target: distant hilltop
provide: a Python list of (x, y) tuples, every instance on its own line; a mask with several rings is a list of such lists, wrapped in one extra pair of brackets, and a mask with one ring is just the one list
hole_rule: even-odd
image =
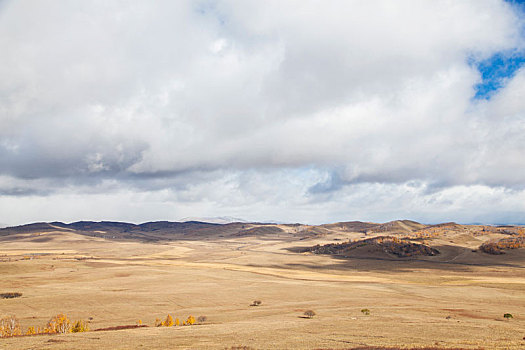
[(197, 222), (214, 223), (217, 224), (226, 224), (238, 222), (239, 223), (246, 223), (249, 221), (239, 218), (237, 218), (229, 216), (221, 216), (217, 217), (186, 217), (179, 220), (177, 221), (182, 222), (192, 222), (190, 221)]

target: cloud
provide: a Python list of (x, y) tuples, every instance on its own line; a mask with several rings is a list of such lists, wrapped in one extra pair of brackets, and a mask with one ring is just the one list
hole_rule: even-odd
[[(407, 213), (431, 219), (430, 208), (438, 212), (447, 206), (446, 201), (421, 202), (422, 198), (445, 193), (451, 198), (455, 189), (482, 194), (488, 189), (502, 189), (498, 196), (520, 197), (504, 191), (521, 191), (525, 174), (525, 160), (522, 156), (525, 107), (522, 101), (525, 72), (516, 68), (487, 100), (474, 99), (483, 76), (472, 61), (485, 62), (501, 52), (523, 52), (523, 15), (517, 7), (504, 1), (425, 2), (411, 1), (333, 1), (324, 2), (306, 1), (276, 1), (126, 2), (5, 2), (0, 8), (0, 175), (0, 203), (23, 203), (35, 199), (65, 203), (85, 196), (102, 209), (107, 200), (122, 204), (131, 198), (144, 204), (137, 217), (176, 216), (203, 216), (226, 215), (291, 220), (295, 218), (330, 219), (386, 217), (402, 206), (391, 201), (379, 201), (354, 214), (334, 209), (337, 204), (349, 208), (366, 197), (376, 202), (378, 193), (368, 190), (385, 185), (391, 193), (419, 184), (414, 196), (400, 196), (398, 200), (421, 204), (419, 211), (407, 205)], [(463, 218), (475, 218), (475, 213), (495, 209), (487, 203), (484, 209), (465, 199)], [(12, 215), (28, 221), (36, 209), (22, 209), (23, 204)], [(117, 217), (133, 218), (112, 205), (106, 206)], [(72, 204), (70, 217), (83, 218), (81, 208)], [(104, 211), (93, 208), (93, 216)], [(164, 200), (149, 200), (158, 195)]]

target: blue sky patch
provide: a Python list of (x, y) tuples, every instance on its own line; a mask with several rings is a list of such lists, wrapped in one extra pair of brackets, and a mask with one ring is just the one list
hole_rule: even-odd
[[(481, 61), (473, 60), (469, 60), (469, 63), (477, 68), (481, 74), (482, 81), (475, 86), (475, 99), (482, 99), (489, 100), (499, 89), (503, 87), (508, 80), (513, 77), (516, 71), (521, 68), (525, 61), (525, 52), (520, 52), (516, 50), (499, 52), (486, 59)], [(521, 18), (525, 17), (525, 0), (504, 0), (511, 5)], [(522, 29), (522, 33), (525, 37), (525, 25)]]
[(511, 52), (513, 53), (504, 52), (500, 52), (495, 54), (487, 59), (473, 63), (481, 74), (482, 82), (475, 86), (476, 93), (475, 95), (475, 99), (490, 99), (495, 92), (504, 86), (507, 80), (512, 77), (515, 73), (525, 62), (525, 53)]

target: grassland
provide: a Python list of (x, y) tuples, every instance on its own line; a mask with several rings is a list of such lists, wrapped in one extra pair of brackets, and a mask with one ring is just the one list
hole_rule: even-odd
[[(57, 335), (24, 336), (0, 339), (0, 349), (221, 349), (244, 346), (256, 349), (345, 349), (363, 347), (422, 347), (482, 349), (525, 349), (525, 249), (511, 249), (500, 255), (487, 254), (477, 249), (484, 243), (522, 234), (519, 228), (500, 229), (478, 226), (449, 225), (428, 227), (405, 222), (394, 222), (385, 226), (345, 223), (320, 226), (234, 224), (238, 226), (200, 226), (197, 239), (187, 226), (183, 232), (155, 229), (142, 237), (140, 229), (111, 230), (98, 227), (82, 230), (53, 224), (7, 230), (0, 234), (0, 293), (17, 292), (23, 296), (0, 300), (0, 316), (16, 315), (23, 329), (44, 324), (57, 313), (67, 314), (70, 318), (88, 320), (91, 330), (137, 324), (139, 319), (147, 327)], [(400, 257), (372, 246), (363, 245), (344, 255), (314, 254), (304, 250), (313, 246), (360, 240), (388, 235), (423, 243), (441, 252), (434, 256)], [(184, 320), (188, 315), (208, 317), (204, 323), (185, 327), (154, 327), (155, 318), (165, 318), (167, 313)], [(310, 319), (303, 315), (306, 310), (314, 310), (316, 315)], [(505, 312), (514, 316), (510, 321), (503, 318)], [(261, 306), (250, 306), (254, 300), (261, 300)], [(360, 311), (365, 308), (370, 310), (369, 316)]]

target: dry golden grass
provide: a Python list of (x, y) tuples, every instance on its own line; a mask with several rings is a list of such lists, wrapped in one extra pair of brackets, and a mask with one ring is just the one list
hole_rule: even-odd
[[(71, 334), (29, 336), (0, 339), (0, 349), (220, 349), (245, 347), (255, 349), (346, 349), (370, 346), (487, 349), (524, 349), (525, 345), (525, 257), (524, 249), (515, 249), (499, 257), (472, 251), (472, 241), (465, 239), (466, 230), (439, 235), (430, 242), (442, 252), (439, 256), (410, 260), (363, 251), (348, 259), (294, 252), (294, 248), (329, 243), (336, 239), (357, 239), (363, 234), (334, 229), (331, 233), (305, 240), (297, 239), (289, 227), (281, 227), (288, 236), (233, 237), (167, 242), (114, 241), (67, 232), (50, 231), (38, 235), (21, 233), (15, 237), (0, 237), (0, 290), (23, 293), (20, 298), (0, 299), (1, 316), (16, 315), (24, 333), (28, 327), (44, 325), (54, 315), (62, 313), (75, 320), (89, 320), (89, 328), (106, 330)], [(207, 315), (206, 322), (187, 327), (154, 327), (155, 319), (169, 314), (183, 321), (190, 315)], [(481, 242), (497, 237), (498, 233), (489, 233), (477, 239)], [(315, 310), (315, 317), (309, 319), (303, 315), (306, 310)], [(503, 314), (509, 312), (515, 317), (505, 321)], [(254, 300), (262, 301), (258, 307), (249, 307)], [(148, 327), (136, 327), (139, 319)], [(370, 309), (370, 315), (362, 314), (361, 309)]]

